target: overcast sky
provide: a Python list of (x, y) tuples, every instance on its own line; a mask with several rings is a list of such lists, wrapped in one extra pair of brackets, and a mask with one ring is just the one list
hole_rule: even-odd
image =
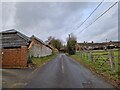
[(54, 2), (10, 2), (5, 2), (3, 3), (2, 4), (2, 31), (4, 30), (15, 29), (21, 32), (30, 37), (32, 35), (34, 35), (38, 37), (44, 41), (50, 36), (52, 36), (56, 38), (58, 38), (65, 42), (67, 37), (68, 37), (68, 34), (73, 33), (77, 38), (78, 42), (89, 41), (99, 42), (103, 42), (107, 39), (108, 40), (118, 40), (118, 5), (116, 5), (110, 10), (102, 17), (98, 20), (92, 25), (88, 28), (81, 32), (82, 29), (92, 22), (109, 7), (113, 4), (115, 3), (113, 2), (104, 2), (95, 12), (80, 28), (76, 29), (76, 27), (80, 25), (89, 15), (97, 6), (100, 2)]

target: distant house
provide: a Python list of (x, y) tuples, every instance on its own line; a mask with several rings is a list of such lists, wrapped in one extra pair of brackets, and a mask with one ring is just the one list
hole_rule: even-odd
[(104, 49), (108, 49), (112, 48), (110, 49), (115, 48), (120, 48), (120, 41), (111, 41), (109, 42), (95, 43), (77, 43), (76, 51), (77, 50), (84, 50), (89, 49), (98, 50)]
[(32, 41), (29, 47), (29, 56), (32, 57), (42, 57), (47, 56), (52, 54), (52, 48), (45, 43), (41, 40), (33, 35), (31, 38), (31, 42)]
[(28, 58), (28, 48), (31, 42), (30, 38), (19, 32), (13, 29), (5, 31), (2, 32), (2, 67), (5, 68), (19, 68), (23, 67), (22, 68), (27, 66)]

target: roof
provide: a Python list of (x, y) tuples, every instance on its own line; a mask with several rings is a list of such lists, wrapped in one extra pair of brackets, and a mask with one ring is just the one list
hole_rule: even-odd
[(94, 46), (99, 45), (97, 46), (104, 45), (108, 45), (105, 43), (78, 43), (78, 45), (85, 46)]
[(113, 42), (108, 42), (96, 43), (78, 43), (78, 45), (83, 46), (101, 46), (112, 45), (116, 43), (117, 45), (118, 43), (119, 45), (120, 41), (111, 41)]
[(29, 38), (31, 39), (35, 39), (39, 42), (45, 45), (47, 44), (45, 43), (40, 39), (33, 35)]
[(23, 34), (19, 32), (14, 29), (10, 29), (12, 30), (7, 30), (2, 32), (2, 46), (3, 48), (8, 47), (14, 47), (27, 46), (29, 45), (31, 41), (30, 38)]
[(48, 44), (44, 42), (40, 39), (33, 35), (30, 37), (32, 41), (32, 39), (34, 39), (41, 43), (42, 44), (50, 48), (51, 49), (52, 49)]

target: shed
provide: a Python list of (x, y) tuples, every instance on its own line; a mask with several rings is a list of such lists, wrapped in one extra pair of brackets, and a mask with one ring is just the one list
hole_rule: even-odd
[(5, 68), (20, 68), (27, 67), (28, 57), (28, 48), (30, 44), (31, 41), (30, 38), (23, 34), (19, 32), (14, 29), (10, 29), (12, 30), (3, 31), (2, 34), (2, 67)]
[(31, 35), (31, 41), (32, 41), (29, 47), (29, 53), (30, 57), (42, 57), (47, 56), (52, 54), (52, 48), (41, 40), (33, 35), (32, 37)]

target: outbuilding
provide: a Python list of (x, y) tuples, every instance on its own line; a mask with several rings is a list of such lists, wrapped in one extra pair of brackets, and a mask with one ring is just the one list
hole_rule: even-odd
[(29, 56), (28, 52), (28, 48), (31, 42), (30, 38), (23, 34), (13, 29), (5, 31), (2, 32), (2, 67), (5, 68), (22, 68), (27, 67), (28, 59), (28, 54)]
[(31, 43), (29, 47), (29, 53), (30, 57), (41, 57), (48, 56), (52, 54), (52, 48), (45, 43), (41, 40), (33, 35), (31, 38)]

